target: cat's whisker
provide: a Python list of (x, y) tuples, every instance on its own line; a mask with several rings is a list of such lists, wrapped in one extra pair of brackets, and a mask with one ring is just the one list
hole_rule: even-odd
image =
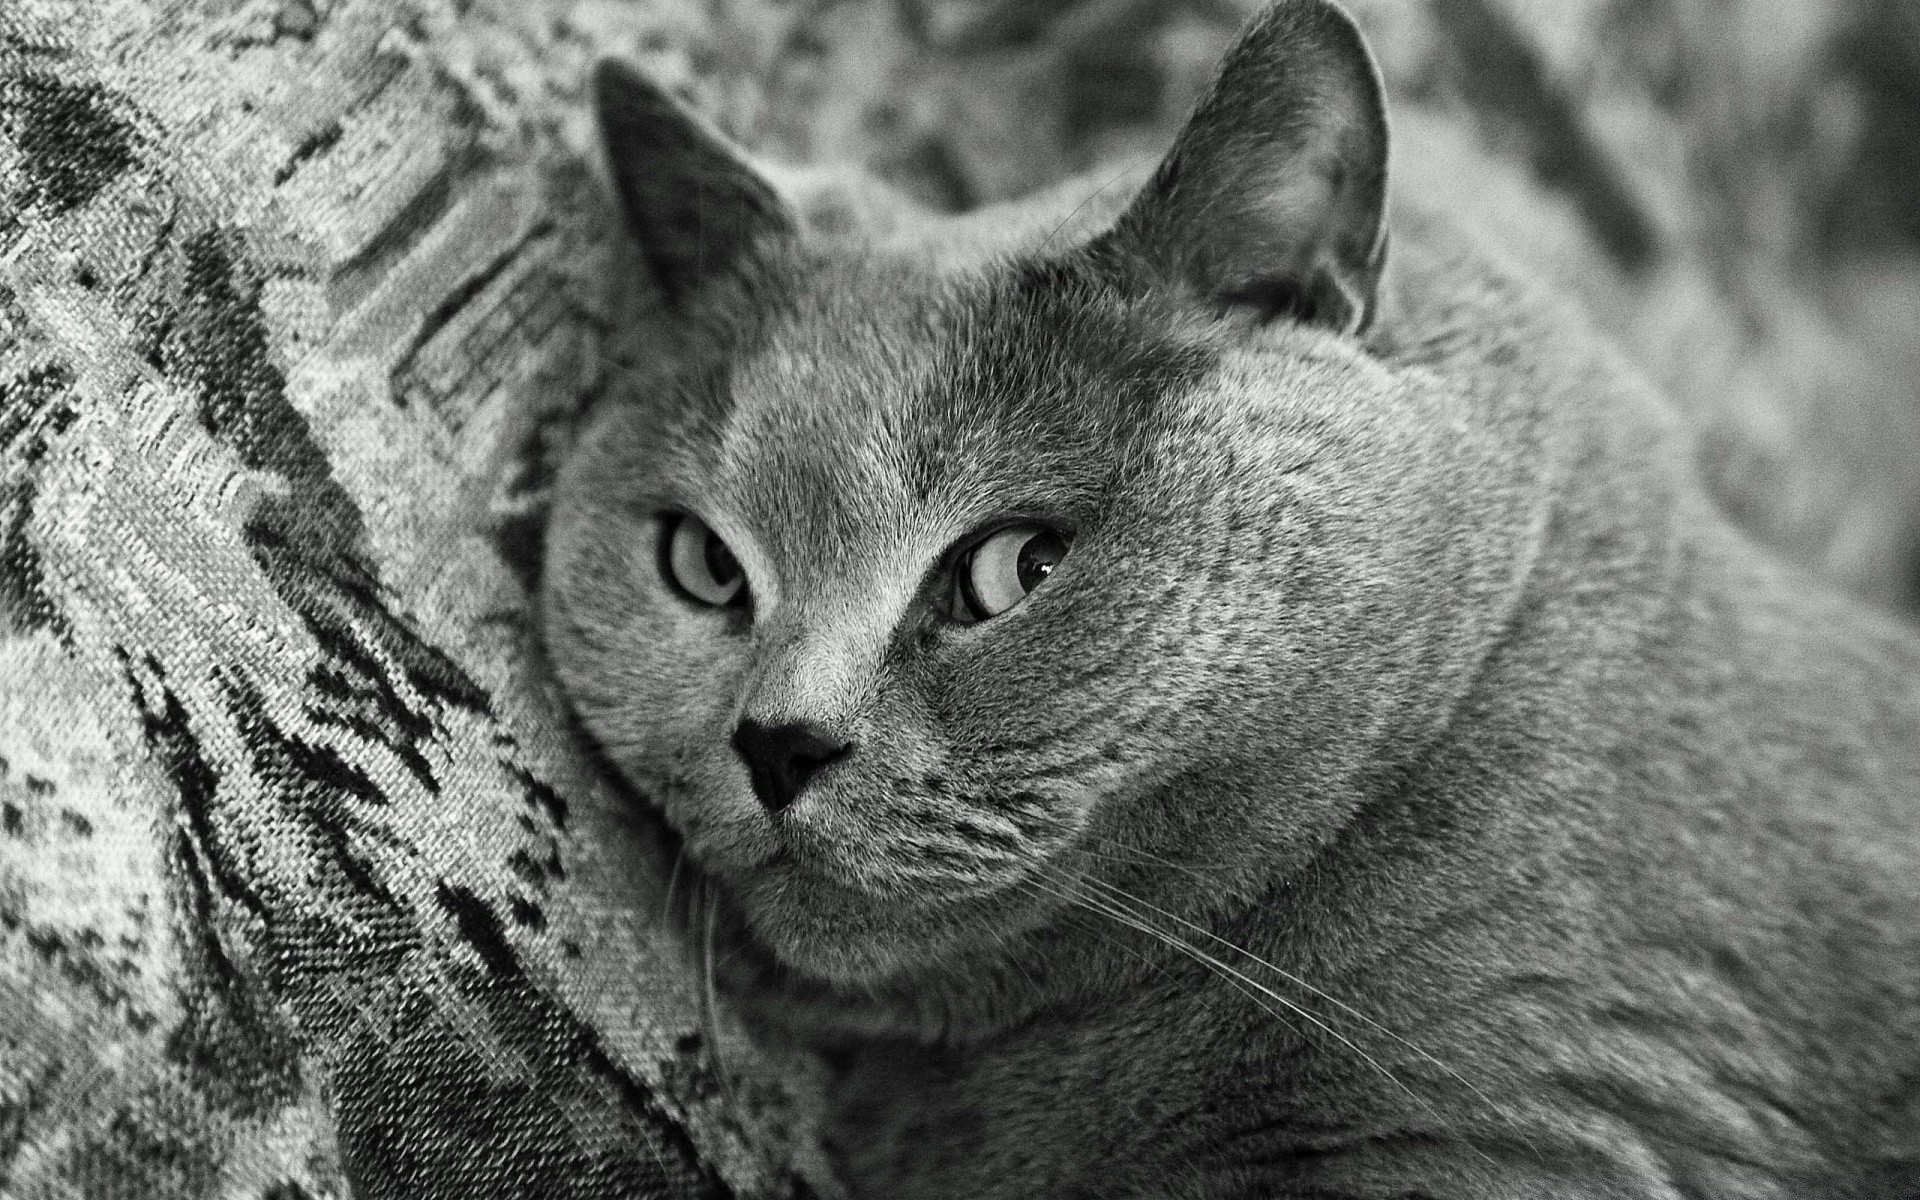
[(663, 914), (669, 922), (673, 920), (675, 892), (687, 860), (687, 852), (683, 844), (676, 854), (663, 901)]
[(1207, 882), (1202, 872), (1229, 872), (1238, 869), (1230, 865), (1202, 862), (1179, 862), (1137, 846), (1089, 832), (1081, 834), (1082, 840), (1094, 842), (1106, 847), (1110, 852), (1104, 854), (1082, 847), (1081, 851), (1097, 858), (1146, 866), (1159, 866), (1183, 872)]
[[(1177, 937), (1129, 915), (1115, 907), (1091, 897), (1048, 888), (1033, 881), (1040, 890), (1095, 915), (1102, 916), (1122, 926), (1145, 934), (1212, 970), (1276, 1020), (1304, 1039), (1304, 1031), (1266, 1001), (1270, 997), (1287, 1010), (1313, 1019), (1311, 1015), (1283, 997), (1264, 995), (1258, 985), (1235, 976), (1229, 969)], [(1130, 950), (1132, 955), (1144, 962), (1150, 962), (1145, 956)], [(1328, 1030), (1337, 1039), (1338, 1034)]]
[[(1259, 1007), (1302, 1038), (1306, 1036), (1301, 1029), (1265, 1001), (1270, 1000), (1307, 1021), (1345, 1047), (1421, 1107), (1437, 1121), (1443, 1120), (1440, 1111), (1434, 1103), (1399, 1077), (1388, 1067), (1314, 1013), (1182, 939), (1129, 912), (1112, 897), (1098, 903), (1061, 895), (1065, 899), (1154, 938), (1213, 971), (1255, 1002)], [(1468, 1146), (1471, 1151), (1492, 1165), (1498, 1165), (1493, 1158), (1477, 1146)], [(1495, 1111), (1510, 1120), (1509, 1115), (1495, 1106)]]
[[(1030, 786), (1062, 780), (1072, 781), (1090, 772), (1112, 767), (1113, 761), (1101, 746), (1086, 753), (1064, 760), (1053, 761), (1041, 766), (1020, 771), (1018, 777), (1022, 783)], [(1001, 749), (1056, 748), (1043, 741), (1016, 743), (1003, 743)], [(1096, 722), (1089, 721), (1066, 728), (1065, 735)]]
[[(1168, 937), (1160, 931), (1129, 920), (1122, 915), (1104, 911), (1086, 900), (1048, 887), (1029, 877), (1024, 883), (1039, 893), (1067, 902), (1068, 907), (1060, 912), (1062, 920), (1080, 915), (1082, 911), (1093, 916), (1103, 916), (1123, 926), (1145, 932), (1191, 957), (1190, 949), (1177, 939)], [(1099, 939), (1110, 947), (1134, 959), (1156, 975), (1170, 979), (1171, 975), (1165, 964), (1157, 961), (1107, 934), (1094, 922), (1075, 922), (1074, 928)], [(1229, 983), (1277, 1021), (1304, 1039), (1306, 1035), (1301, 1028), (1267, 1003), (1257, 991), (1230, 977), (1222, 975)]]
[[(1101, 889), (1117, 901), (1142, 907), (1197, 933), (1209, 940), (1237, 953), (1261, 968), (1333, 1005), (1348, 1017), (1388, 1037), (1461, 1084), (1493, 1112), (1519, 1129), (1520, 1124), (1512, 1114), (1459, 1072), (1424, 1049), (1356, 1008), (1296, 975), (1198, 924), (1131, 894), (1113, 884), (1088, 876), (1080, 881)], [(1526, 1143), (1525, 1134), (1520, 1132), (1521, 1140)]]
[(1135, 156), (1085, 197), (1052, 228), (1040, 244), (1043, 249), (1051, 247), (1062, 232), (1095, 200), (1106, 194), (1114, 185), (1152, 161), (1148, 156)]
[(698, 1004), (700, 1024), (708, 1046), (711, 1069), (723, 1095), (735, 1110), (739, 1109), (733, 1086), (732, 1075), (727, 1066), (721, 1044), (714, 962), (717, 938), (717, 903), (712, 884), (703, 880), (697, 895), (703, 932), (699, 940), (701, 983)]
[(1015, 882), (1015, 888), (1030, 888), (1038, 894), (1056, 899), (1067, 899), (1070, 906), (1057, 914), (1063, 922), (1071, 921), (1075, 929), (1098, 939), (1114, 950), (1132, 957), (1157, 974), (1164, 976), (1168, 974), (1164, 966), (1108, 934), (1098, 923), (1088, 920), (1075, 920), (1082, 916), (1081, 905), (1070, 897), (1064, 897), (1060, 892), (1043, 887), (1029, 875)]
[(1134, 867), (1162, 868), (1179, 872), (1191, 879), (1200, 887), (1214, 887), (1217, 881), (1207, 877), (1205, 871), (1209, 869), (1221, 872), (1230, 871), (1230, 867), (1218, 866), (1210, 867), (1204, 864), (1198, 867), (1189, 867), (1166, 860), (1130, 857), (1124, 854), (1106, 853), (1093, 849), (1083, 844), (1074, 848), (1080, 853), (1096, 861)]
[[(1344, 1046), (1439, 1120), (1440, 1114), (1436, 1106), (1361, 1047), (1309, 1010), (1188, 942), (1160, 928), (1125, 906), (1127, 902), (1109, 889), (1091, 909), (1157, 939), (1228, 978), (1255, 989), (1262, 995), (1301, 1017)], [(1084, 877), (1068, 883), (1097, 882)]]
[(1035, 997), (1044, 999), (1047, 991), (1020, 960), (1020, 955), (1015, 952), (1015, 944), (1005, 931), (995, 929), (992, 934), (993, 941), (1002, 951), (1003, 960), (1011, 964), (1027, 983)]

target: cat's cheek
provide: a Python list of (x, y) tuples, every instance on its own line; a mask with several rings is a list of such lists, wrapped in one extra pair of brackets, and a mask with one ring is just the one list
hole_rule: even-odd
[(696, 753), (680, 773), (677, 784), (662, 797), (662, 807), (668, 823), (681, 835), (686, 851), (703, 870), (723, 885), (758, 870), (780, 853), (780, 845), (770, 822), (754, 797), (745, 772), (730, 750), (723, 748)]

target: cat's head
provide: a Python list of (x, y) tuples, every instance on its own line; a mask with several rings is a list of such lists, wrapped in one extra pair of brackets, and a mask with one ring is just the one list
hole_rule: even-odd
[(552, 659), (576, 711), (621, 769), (654, 798), (750, 932), (788, 966), (829, 981), (875, 983), (1052, 919), (1068, 877), (1125, 872), (1140, 890), (1139, 863), (1204, 864), (1213, 888), (1251, 892), (1335, 833), (1367, 780), (1397, 765), (1437, 731), (1489, 640), (1519, 574), (1524, 517), (1499, 496), (1500, 447), (1456, 388), (1373, 355), (1360, 338), (1374, 312), (1384, 258), (1386, 124), (1378, 75), (1351, 21), (1321, 0), (1292, 0), (1254, 23), (1153, 180), (1099, 233), (1067, 239), (1011, 217), (1001, 243), (969, 257), (811, 234), (800, 211), (659, 90), (615, 66), (598, 77), (602, 123), (627, 214), (674, 314), (707, 350), (599, 415), (560, 485), (549, 541), (544, 620)]

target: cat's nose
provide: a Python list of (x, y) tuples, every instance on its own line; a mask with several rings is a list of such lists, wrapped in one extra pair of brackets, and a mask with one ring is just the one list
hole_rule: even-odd
[(852, 744), (838, 739), (811, 722), (790, 722), (771, 727), (748, 718), (740, 722), (730, 741), (748, 768), (756, 796), (771, 814), (778, 815), (789, 807), (820, 768), (842, 757), (852, 749)]

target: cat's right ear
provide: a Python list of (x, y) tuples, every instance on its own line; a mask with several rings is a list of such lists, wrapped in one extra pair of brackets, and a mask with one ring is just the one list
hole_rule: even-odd
[(796, 226), (790, 211), (771, 186), (713, 128), (661, 88), (617, 60), (601, 60), (594, 73), (593, 92), (601, 135), (628, 223), (670, 305), (680, 307), (708, 285), (740, 271), (754, 255), (792, 236)]
[(1385, 212), (1388, 141), (1384, 89), (1379, 72), (1356, 24), (1333, 0), (1276, 0), (1247, 29), (1227, 54), (1212, 90), (1200, 103), (1150, 182), (1096, 247), (1155, 286), (1170, 287), (1217, 311), (1249, 313), (1259, 320), (1286, 318), (1348, 332), (1364, 331), (1371, 319), (1386, 252)]

